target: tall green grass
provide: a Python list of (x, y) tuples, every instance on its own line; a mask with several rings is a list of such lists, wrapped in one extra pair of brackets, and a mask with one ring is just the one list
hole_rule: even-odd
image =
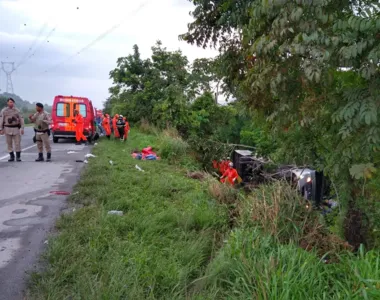
[(319, 212), (313, 209), (311, 203), (307, 202), (288, 184), (280, 181), (277, 181), (270, 185), (260, 187), (253, 193), (247, 196), (240, 206), (240, 226), (257, 228), (261, 229), (264, 234), (274, 237), (278, 243), (288, 243), (292, 242), (307, 250), (315, 249), (322, 256), (327, 253), (338, 253), (344, 250), (350, 250), (349, 245), (335, 235), (330, 233), (322, 217)]
[[(132, 149), (158, 145), (161, 141), (155, 137), (132, 132), (126, 147), (123, 143), (103, 140), (92, 151), (97, 157), (92, 159), (75, 189), (79, 193), (71, 197), (72, 202), (84, 204), (83, 208), (70, 215), (63, 216), (56, 225), (61, 234), (56, 238), (52, 239), (45, 257), (48, 263), (47, 270), (43, 273), (34, 275), (31, 284), (31, 299), (184, 299), (188, 291), (188, 287), (191, 282), (202, 275), (208, 263), (213, 256), (220, 234), (226, 229), (227, 215), (225, 208), (214, 203), (201, 182), (186, 178), (182, 169), (175, 165), (170, 165), (165, 161), (135, 161), (130, 154)], [(124, 212), (124, 216), (107, 215), (108, 210), (120, 210)], [(145, 172), (140, 172), (134, 168), (137, 163)], [(113, 165), (109, 165), (109, 160), (113, 161)]]
[[(60, 234), (51, 240), (44, 256), (47, 264), (44, 272), (33, 274), (28, 299), (204, 299), (380, 299), (380, 263), (379, 252), (365, 252), (362, 248), (358, 256), (347, 252), (344, 243), (328, 233), (318, 215), (311, 211), (292, 189), (280, 183), (262, 187), (247, 197), (210, 179), (202, 181), (187, 178), (184, 166), (196, 167), (186, 143), (173, 132), (148, 135), (133, 131), (127, 144), (103, 140), (94, 149), (95, 158), (91, 160), (75, 190), (78, 194), (73, 195), (69, 201), (85, 206), (73, 214), (63, 216), (57, 224)], [(131, 158), (131, 150), (148, 146), (153, 146), (164, 159), (160, 161), (137, 161)], [(324, 263), (324, 254), (335, 254), (335, 260), (329, 264)], [(124, 212), (123, 216), (107, 215), (108, 210), (120, 210)], [(134, 169), (137, 163), (145, 172)]]
[(271, 299), (275, 300), (303, 299), (380, 299), (380, 271), (379, 266), (380, 260), (379, 253), (373, 252), (366, 253), (362, 251), (359, 256), (347, 254), (343, 255), (339, 264), (326, 264), (314, 253), (306, 252), (293, 243), (281, 244), (274, 238), (268, 235), (263, 235), (259, 229), (236, 229), (230, 235), (226, 244), (211, 263), (205, 275), (195, 282), (193, 299)]

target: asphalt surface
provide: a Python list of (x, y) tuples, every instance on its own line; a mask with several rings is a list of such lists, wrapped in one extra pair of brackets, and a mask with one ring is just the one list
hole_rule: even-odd
[[(91, 151), (91, 146), (78, 146), (67, 140), (54, 145), (51, 141), (52, 149), (52, 162), (35, 162), (37, 155), (37, 149), (32, 140), (34, 133), (32, 128), (26, 128), (22, 141), (22, 162), (8, 162), (8, 155), (4, 136), (0, 136), (0, 256), (0, 300), (19, 300), (23, 299), (25, 289), (28, 276), (38, 265), (40, 255), (46, 245), (47, 238), (54, 226), (55, 221), (67, 206), (66, 195), (57, 195), (51, 192), (57, 191), (70, 192), (79, 178), (80, 172), (84, 164), (75, 161), (84, 159), (84, 155)], [(69, 155), (69, 151), (77, 152)]]

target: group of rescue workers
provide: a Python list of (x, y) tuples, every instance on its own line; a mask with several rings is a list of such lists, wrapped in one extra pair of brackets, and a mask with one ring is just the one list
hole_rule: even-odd
[[(21, 162), (21, 137), (24, 133), (24, 119), (19, 109), (15, 107), (15, 99), (9, 98), (7, 102), (7, 107), (1, 110), (0, 115), (0, 134), (6, 136), (6, 141), (10, 157), (8, 161), (12, 162), (16, 160)], [(42, 103), (36, 103), (36, 113), (29, 116), (29, 120), (34, 124), (35, 137), (32, 139), (37, 143), (38, 155), (37, 162), (44, 161), (43, 148), (46, 150), (46, 160), (51, 162), (50, 127), (52, 120), (50, 114), (45, 111)], [(130, 125), (125, 117), (117, 114), (111, 119), (109, 115), (105, 114), (100, 122), (98, 122), (98, 126), (104, 130), (106, 138), (110, 139), (113, 131), (114, 138), (123, 141), (127, 140), (130, 129)], [(229, 157), (223, 160), (217, 161), (213, 160), (213, 165), (214, 169), (218, 170), (220, 174), (220, 182), (234, 185), (241, 180)], [(86, 137), (83, 133), (84, 122), (83, 117), (78, 110), (74, 110), (74, 119), (71, 121), (75, 124), (76, 136), (76, 141), (79, 146), (82, 142), (89, 143)]]
[(104, 130), (105, 135), (109, 140), (111, 137), (112, 132), (115, 138), (116, 139), (120, 139), (120, 141), (125, 141), (128, 139), (128, 135), (130, 131), (130, 126), (126, 118), (122, 115), (115, 114), (113, 118), (112, 118), (107, 114), (106, 113), (98, 124), (102, 131)]
[(234, 186), (236, 182), (239, 182), (240, 178), (236, 169), (235, 169), (233, 164), (229, 157), (219, 161), (213, 160), (213, 167), (214, 169), (219, 171), (220, 175), (221, 175), (220, 180), (223, 183), (228, 183)]
[[(0, 135), (5, 135), (6, 137), (7, 149), (10, 156), (8, 162), (21, 161), (21, 136), (24, 135), (24, 119), (20, 110), (15, 105), (15, 100), (10, 97), (7, 101), (7, 107), (3, 108), (0, 113)], [(51, 161), (50, 128), (52, 121), (50, 114), (44, 110), (44, 105), (41, 103), (36, 103), (36, 113), (30, 115), (29, 118), (30, 122), (34, 124), (34, 129), (35, 135), (32, 140), (37, 144), (38, 154), (38, 158), (34, 161), (39, 162), (45, 161), (43, 150), (46, 149), (46, 161)], [(130, 127), (125, 117), (117, 115), (111, 120), (108, 115), (104, 115), (102, 122), (107, 138), (110, 139), (111, 133), (111, 123), (115, 138), (125, 141), (127, 139)], [(74, 110), (74, 118), (72, 121), (75, 125), (75, 130), (76, 144), (79, 145), (83, 142), (87, 145), (88, 141), (83, 132), (84, 126), (84, 121), (83, 117), (78, 110)]]

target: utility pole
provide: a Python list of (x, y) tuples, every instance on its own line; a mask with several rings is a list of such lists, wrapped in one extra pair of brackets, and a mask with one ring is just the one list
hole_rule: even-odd
[[(1, 62), (1, 68), (4, 72), (6, 75), (6, 92), (9, 93), (14, 94), (13, 85), (12, 81), (11, 74), (16, 70), (14, 66), (15, 63), (13, 62)], [(10, 69), (9, 67), (7, 68), (6, 66), (10, 66)]]

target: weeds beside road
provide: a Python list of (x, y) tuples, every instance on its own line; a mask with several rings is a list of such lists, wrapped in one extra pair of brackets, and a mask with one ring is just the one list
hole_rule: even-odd
[[(325, 264), (313, 249), (303, 250), (301, 242), (305, 240), (315, 246), (312, 234), (322, 232), (319, 228), (322, 224), (311, 214), (304, 210), (293, 210), (300, 204), (294, 193), (281, 185), (262, 188), (249, 197), (227, 191), (211, 179), (203, 181), (186, 178), (187, 169), (197, 169), (184, 142), (169, 135), (150, 135), (133, 132), (126, 145), (119, 142), (102, 140), (94, 149), (95, 158), (91, 160), (75, 190), (77, 194), (71, 197), (72, 202), (84, 206), (72, 214), (63, 216), (56, 225), (61, 234), (50, 241), (46, 255), (48, 265), (43, 273), (32, 275), (30, 299), (253, 299), (376, 299), (380, 294), (380, 260), (377, 252), (361, 253), (357, 256), (347, 254), (341, 249), (333, 249), (339, 257), (339, 263)], [(149, 146), (157, 146), (164, 157), (163, 161), (135, 161), (130, 154), (133, 149)], [(108, 210), (120, 210), (124, 212), (123, 216), (107, 215)], [(134, 167), (137, 163), (146, 172), (140, 172)], [(335, 240), (327, 240), (327, 250)]]
[[(143, 299), (151, 297), (171, 299), (176, 299), (187, 293), (187, 288), (193, 280), (202, 275), (213, 253), (218, 237), (224, 230), (227, 218), (225, 209), (215, 204), (206, 193), (200, 182), (186, 178), (182, 169), (174, 165), (169, 165), (163, 161), (137, 161), (131, 158), (131, 149), (158, 145), (155, 137), (134, 133), (126, 145), (119, 142), (102, 141), (92, 151), (97, 158), (90, 159), (89, 165), (76, 189), (79, 193), (70, 200), (86, 206), (72, 215), (63, 217), (58, 223), (58, 228), (61, 232), (60, 236), (49, 244), (47, 258), (50, 265), (46, 273), (34, 278), (32, 291), (37, 299), (66, 299), (70, 295), (75, 299)], [(120, 210), (124, 212), (124, 216), (107, 215), (108, 210)], [(137, 163), (146, 172), (140, 172), (134, 168)], [(108, 162), (113, 160), (113, 166)]]

